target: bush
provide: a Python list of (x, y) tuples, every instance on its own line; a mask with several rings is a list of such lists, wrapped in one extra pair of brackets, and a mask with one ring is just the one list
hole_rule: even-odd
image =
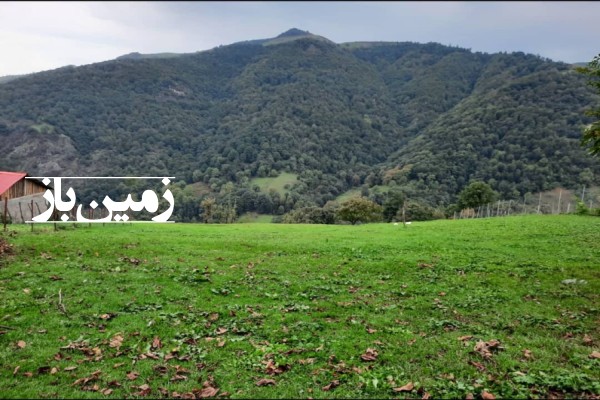
[(577, 200), (575, 214), (580, 215), (588, 215), (590, 212), (589, 208), (581, 201), (579, 200)]
[[(427, 205), (421, 203), (415, 202), (410, 202), (406, 204), (405, 212), (405, 216), (407, 221), (425, 221), (439, 219), (445, 219), (445, 214)], [(395, 218), (399, 221), (403, 220), (402, 219), (402, 210), (399, 210)]]
[(381, 220), (382, 216), (382, 207), (368, 199), (363, 197), (357, 197), (346, 201), (347, 202), (342, 203), (337, 211), (337, 215), (340, 220), (347, 221), (353, 225), (359, 222), (372, 222)]
[(332, 210), (316, 207), (303, 207), (305, 208), (296, 209), (289, 212), (283, 216), (282, 221), (284, 223), (295, 223), (318, 224), (335, 224), (335, 214)]

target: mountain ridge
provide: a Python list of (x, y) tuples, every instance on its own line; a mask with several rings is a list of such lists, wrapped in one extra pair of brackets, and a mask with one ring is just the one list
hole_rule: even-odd
[[(372, 188), (384, 184), (402, 189), (413, 198), (432, 205), (449, 205), (472, 179), (488, 181), (506, 198), (563, 185), (598, 184), (600, 167), (579, 145), (580, 127), (588, 121), (581, 111), (599, 99), (569, 65), (520, 52), (487, 54), (435, 43), (391, 42), (337, 44), (299, 29), (283, 36), (291, 39), (275, 43), (249, 41), (171, 57), (127, 57), (79, 67), (66, 68), (27, 76), (0, 86), (0, 151), (7, 156), (0, 161), (0, 168), (26, 169), (36, 174), (175, 175), (189, 185), (202, 182), (217, 196), (229, 181), (235, 185), (240, 212), (256, 210), (258, 200), (242, 201), (242, 197), (252, 198), (252, 179), (290, 173), (299, 176), (285, 200), (269, 194), (270, 212), (279, 213), (305, 205), (323, 205), (353, 187)], [(197, 217), (198, 209), (191, 205), (181, 220)], [(60, 145), (53, 149), (47, 148), (51, 137)], [(200, 203), (190, 195), (189, 202)]]

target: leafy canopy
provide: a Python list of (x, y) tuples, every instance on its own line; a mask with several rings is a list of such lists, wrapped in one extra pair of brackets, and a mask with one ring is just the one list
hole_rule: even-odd
[[(586, 146), (590, 146), (590, 153), (594, 155), (600, 155), (600, 107), (586, 112), (586, 114), (597, 119), (593, 123), (587, 126), (584, 130), (582, 141), (582, 145)], [(588, 65), (587, 67), (581, 67), (576, 70), (590, 77), (588, 84), (596, 89), (600, 95), (600, 54), (598, 54)]]
[(347, 221), (353, 225), (359, 222), (367, 222), (381, 220), (382, 207), (367, 198), (361, 197), (357, 197), (349, 200), (341, 204), (341, 205), (337, 212), (339, 219)]
[(459, 207), (464, 209), (467, 208), (474, 208), (494, 201), (496, 194), (488, 184), (483, 182), (472, 182), (464, 189), (459, 193)]

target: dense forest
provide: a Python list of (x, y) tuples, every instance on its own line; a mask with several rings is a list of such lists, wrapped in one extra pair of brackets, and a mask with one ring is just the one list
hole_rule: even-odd
[[(224, 215), (254, 212), (280, 215), (299, 208), (322, 207), (353, 188), (382, 205), (388, 193), (399, 192), (428, 206), (445, 207), (456, 202), (458, 193), (474, 180), (486, 182), (505, 199), (561, 186), (571, 188), (600, 183), (600, 164), (580, 146), (581, 130), (589, 121), (584, 112), (600, 101), (573, 66), (523, 53), (486, 54), (438, 44), (363, 42), (337, 44), (319, 36), (293, 29), (275, 38), (242, 42), (197, 53), (146, 55), (134, 53), (106, 62), (27, 75), (0, 82), (0, 170), (25, 170), (34, 175), (61, 176), (175, 176), (176, 220), (202, 220), (201, 201), (215, 197)], [(291, 173), (298, 178), (282, 190), (260, 188), (256, 179), (282, 176)], [(102, 187), (83, 192), (85, 199), (95, 198)], [(111, 189), (114, 195), (128, 193), (127, 184)]]

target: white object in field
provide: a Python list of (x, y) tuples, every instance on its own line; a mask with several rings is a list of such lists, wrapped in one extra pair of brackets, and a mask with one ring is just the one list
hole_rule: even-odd
[(404, 224), (409, 225), (413, 222), (407, 222)]
[(587, 284), (587, 281), (582, 279), (578, 280), (579, 279), (566, 279), (562, 281), (561, 282), (561, 283), (566, 285), (573, 284)]
[(394, 222), (394, 226), (397, 226), (398, 225), (397, 221), (395, 224)]

